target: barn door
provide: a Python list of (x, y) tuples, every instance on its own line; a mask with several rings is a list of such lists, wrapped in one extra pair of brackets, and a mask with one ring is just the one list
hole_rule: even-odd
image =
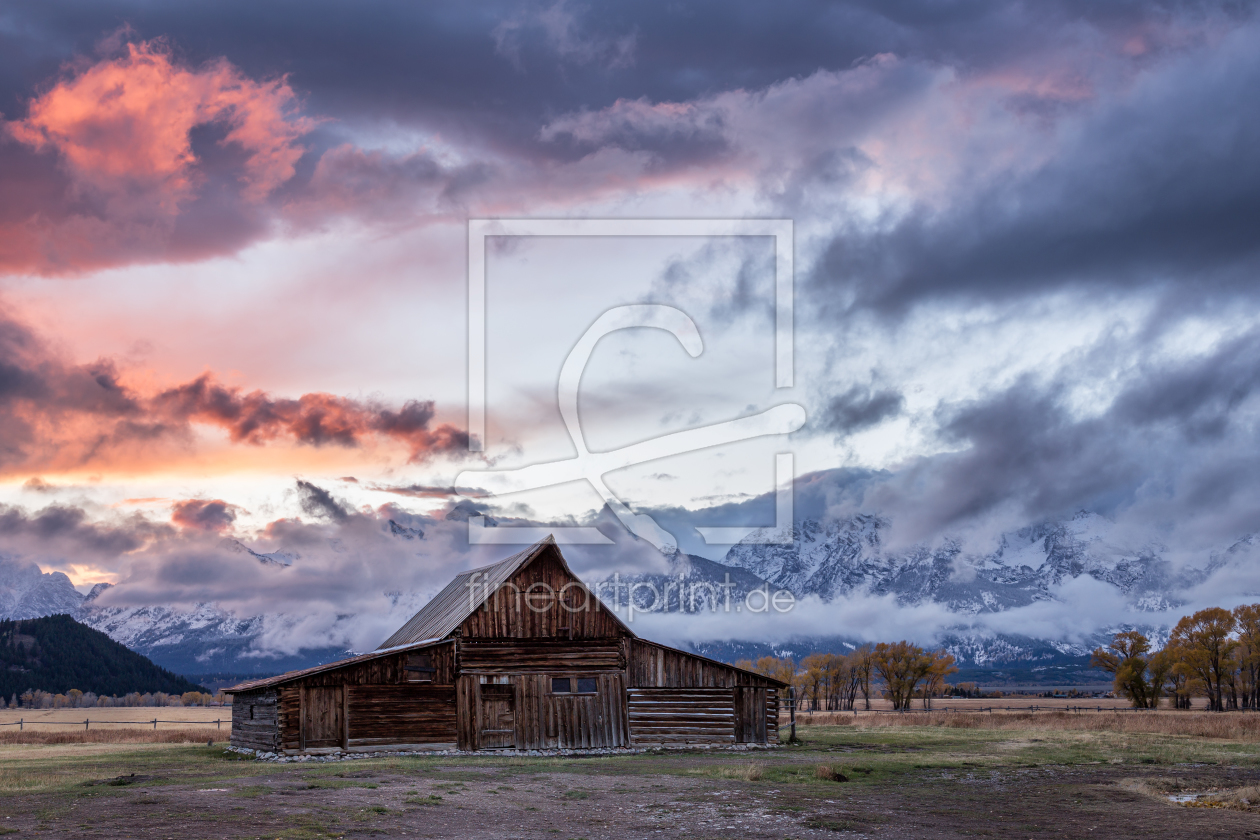
[(343, 708), (343, 687), (335, 687), (309, 687), (305, 688), (301, 712), (303, 748), (334, 747), (341, 747), (344, 727)]
[(767, 715), (767, 696), (766, 689), (750, 687), (738, 687), (734, 689), (736, 741), (740, 743), (765, 743), (767, 739), (766, 719)]
[(514, 688), (511, 684), (481, 684), (478, 714), (478, 749), (492, 749), (513, 748), (515, 743)]

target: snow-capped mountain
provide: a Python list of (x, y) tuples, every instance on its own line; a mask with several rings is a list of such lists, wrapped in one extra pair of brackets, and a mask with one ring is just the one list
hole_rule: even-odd
[[(1066, 581), (1084, 576), (1112, 585), (1138, 608), (1153, 611), (1178, 606), (1180, 592), (1204, 580), (1226, 561), (1216, 554), (1202, 566), (1174, 570), (1157, 543), (1129, 546), (1113, 540), (1114, 525), (1102, 516), (1082, 511), (1068, 521), (1031, 526), (1002, 536), (995, 551), (984, 554), (966, 554), (955, 540), (947, 540), (935, 548), (920, 546), (897, 552), (884, 550), (882, 537), (891, 523), (876, 516), (864, 515), (826, 523), (806, 519), (790, 528), (790, 545), (782, 532), (766, 530), (755, 532), (727, 552), (724, 564), (749, 571), (800, 596), (815, 595), (826, 601), (857, 592), (893, 596), (903, 605), (935, 602), (962, 616), (1003, 610), (1054, 599), (1054, 589)], [(784, 545), (765, 544), (773, 539)]]
[(44, 573), (35, 563), (0, 554), (0, 619), (24, 619), (64, 613), (73, 613), (84, 598), (74, 587), (69, 578), (62, 572)]
[[(1174, 565), (1156, 541), (1132, 544), (1104, 517), (1083, 511), (1069, 520), (1034, 525), (1001, 536), (993, 550), (974, 554), (955, 541), (896, 550), (886, 547), (890, 522), (870, 514), (832, 521), (803, 520), (793, 525), (784, 544), (770, 544), (767, 539), (786, 535), (768, 531), (756, 532), (729, 550), (721, 562), (679, 552), (669, 556), (665, 573), (622, 572), (622, 583), (651, 582), (660, 593), (679, 593), (685, 583), (731, 584), (730, 595), (738, 600), (755, 587), (787, 588), (799, 597), (815, 596), (825, 602), (867, 595), (889, 597), (902, 606), (938, 605), (958, 617), (958, 623), (937, 639), (964, 663), (977, 667), (1056, 667), (1055, 662), (1076, 661), (1117, 628), (1104, 628), (1092, 636), (1070, 640), (997, 633), (976, 629), (986, 618), (1040, 603), (1053, 610), (1065, 587), (1092, 580), (1115, 592), (1131, 611), (1152, 616), (1139, 626), (1157, 638), (1168, 633), (1164, 612), (1182, 605), (1185, 592), (1227, 566), (1244, 564), (1257, 539), (1250, 536), (1193, 564)], [(320, 648), (282, 657), (262, 656), (260, 640), (294, 615), (237, 616), (209, 602), (186, 610), (163, 605), (105, 606), (97, 598), (109, 585), (100, 584), (84, 599), (62, 573), (42, 573), (36, 565), (0, 556), (0, 617), (29, 617), (65, 611), (168, 668), (184, 674), (276, 672), (339, 658), (345, 650)], [(710, 643), (695, 639), (697, 650), (719, 656), (840, 650), (855, 643), (819, 628), (818, 636), (772, 645), (758, 641)], [(224, 546), (287, 574), (303, 557), (286, 551), (259, 552), (231, 539)], [(424, 531), (389, 522), (390, 538), (415, 543), (425, 539)], [(401, 614), (423, 603), (422, 592), (390, 592)], [(712, 609), (711, 603), (678, 605), (672, 594), (670, 610)], [(640, 589), (638, 600), (652, 596)]]
[[(73, 614), (77, 620), (105, 633), (115, 640), (144, 655), (159, 665), (183, 674), (208, 674), (218, 672), (247, 673), (269, 673), (307, 666), (315, 661), (331, 661), (346, 654), (342, 649), (323, 649), (304, 651), (299, 655), (263, 657), (256, 656), (255, 643), (266, 628), (267, 616), (237, 617), (209, 603), (198, 604), (193, 610), (182, 610), (167, 606), (106, 607), (96, 604), (97, 596), (109, 588), (109, 584), (97, 584)], [(260, 563), (276, 562), (260, 556)]]

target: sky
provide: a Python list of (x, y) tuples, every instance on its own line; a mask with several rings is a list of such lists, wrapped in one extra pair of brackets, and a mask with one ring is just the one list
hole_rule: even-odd
[[(611, 307), (657, 303), (687, 314), (704, 344), (697, 357), (662, 329), (628, 329), (603, 338), (584, 367), (578, 398), (585, 445), (603, 452), (793, 404), (809, 417), (801, 430), (632, 465), (605, 476), (610, 490), (637, 511), (656, 511), (686, 550), (720, 559), (726, 546), (704, 544), (693, 526), (769, 523), (776, 453), (793, 452), (796, 480), (827, 488), (797, 506), (815, 516), (886, 515), (894, 546), (958, 539), (983, 552), (1002, 531), (1091, 509), (1138, 542), (1158, 540), (1173, 557), (1200, 558), (1260, 529), (1257, 388), (1260, 384), (1260, 99), (1260, 20), (1255, 3), (1134, 2), (544, 3), (427, 4), (66, 2), (0, 5), (0, 551), (68, 574), (81, 589), (116, 582), (118, 603), (221, 603), (236, 611), (374, 612), (389, 592), (430, 592), (456, 571), (516, 549), (468, 545), (464, 522), (442, 518), (461, 500), (502, 520), (599, 525), (615, 544), (579, 551), (583, 569), (653, 566), (653, 551), (621, 536), (586, 483), (478, 499), (474, 472), (562, 460), (576, 453), (556, 402), (560, 367), (585, 331)], [(469, 435), (469, 219), (790, 220), (794, 295), (792, 386), (775, 387), (775, 239), (766, 236), (488, 237), (485, 249), (486, 427)], [(302, 555), (279, 583), (229, 546)], [(389, 520), (427, 532), (421, 548), (390, 539)]]

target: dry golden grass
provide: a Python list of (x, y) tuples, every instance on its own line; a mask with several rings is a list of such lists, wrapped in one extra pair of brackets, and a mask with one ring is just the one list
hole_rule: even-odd
[(214, 742), (226, 743), (230, 737), (230, 730), (217, 730), (213, 727), (189, 727), (153, 729), (140, 727), (130, 728), (113, 727), (86, 730), (76, 729), (55, 731), (47, 728), (17, 730), (11, 727), (0, 731), (0, 748), (8, 745), (27, 744), (49, 745), (54, 744), (123, 743), (129, 744), (146, 743), (187, 744)]
[(827, 781), (840, 782), (848, 781), (847, 777), (836, 769), (833, 765), (827, 764), (823, 764), (815, 766), (814, 773), (815, 777), (821, 780)]
[(718, 778), (747, 781), (757, 781), (763, 777), (765, 770), (765, 764), (758, 761), (750, 761), (737, 764), (703, 768), (692, 772), (699, 775), (712, 776)]
[(211, 723), (218, 718), (226, 730), (231, 720), (231, 706), (221, 707), (100, 707), (55, 709), (10, 709), (0, 710), (0, 731), (18, 727), (3, 726), (25, 720), (24, 727), (43, 725), (69, 726), (77, 723), (81, 729), (84, 719), (90, 719), (92, 728), (96, 727), (99, 721), (103, 725), (125, 721), (150, 721), (156, 718), (163, 721), (175, 721), (175, 724), (159, 724), (159, 727)]
[(1140, 778), (1136, 779), (1122, 779), (1117, 784), (1120, 788), (1164, 801), (1171, 801), (1180, 806), (1192, 808), (1221, 808), (1245, 811), (1260, 811), (1260, 785), (1251, 785), (1235, 788), (1222, 789), (1212, 786), (1205, 786), (1205, 780), (1192, 778)]
[(937, 727), (961, 729), (1071, 731), (1090, 731), (1193, 736), (1243, 741), (1260, 741), (1260, 714), (1247, 712), (1217, 713), (1186, 711), (1166, 711), (1117, 713), (1019, 712), (1014, 711), (989, 714), (970, 712), (909, 712), (901, 714), (867, 714), (855, 716), (851, 713), (820, 713), (809, 717), (797, 716), (797, 727), (808, 727), (812, 725), (849, 726), (866, 729), (881, 727)]
[[(1022, 710), (1034, 707), (1044, 710), (1061, 710), (1068, 706), (1095, 709), (1131, 709), (1131, 702), (1124, 698), (1051, 698), (1023, 695), (998, 698), (933, 698), (933, 709), (938, 711), (951, 710), (969, 711), (993, 708), (1000, 710)], [(892, 701), (882, 698), (871, 698), (871, 711), (892, 712)], [(831, 713), (822, 711), (812, 713), (806, 709), (797, 709), (798, 721), (811, 717)], [(1206, 711), (1206, 698), (1196, 697), (1191, 699), (1195, 708)], [(1161, 709), (1173, 710), (1169, 698), (1161, 700)], [(863, 700), (858, 697), (859, 714), (865, 712)], [(922, 701), (915, 699), (914, 704), (917, 708)], [(808, 701), (802, 700), (803, 705)]]

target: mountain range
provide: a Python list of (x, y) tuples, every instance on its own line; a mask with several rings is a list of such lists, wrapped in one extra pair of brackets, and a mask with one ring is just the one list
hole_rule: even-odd
[[(992, 617), (1038, 604), (1053, 607), (1063, 599), (1063, 586), (1086, 580), (1098, 585), (1125, 604), (1131, 617), (1149, 614), (1150, 622), (1128, 622), (1158, 636), (1167, 632), (1167, 612), (1183, 605), (1183, 594), (1233, 563), (1244, 562), (1254, 540), (1249, 536), (1192, 564), (1174, 564), (1157, 540), (1131, 545), (1105, 517), (1084, 511), (1066, 520), (1040, 523), (1001, 536), (993, 550), (981, 554), (966, 552), (958, 541), (892, 550), (885, 545), (892, 524), (881, 517), (863, 514), (840, 520), (800, 520), (787, 531), (758, 530), (730, 549), (721, 562), (679, 552), (668, 558), (668, 573), (624, 575), (625, 580), (664, 584), (670, 581), (733, 583), (735, 598), (763, 585), (791, 590), (798, 598), (815, 598), (825, 605), (857, 596), (885, 598), (900, 607), (933, 606), (957, 619), (936, 638), (968, 667), (1026, 672), (1085, 667), (1084, 656), (1118, 627), (1101, 626), (1097, 632), (1068, 639), (992, 630)], [(81, 596), (63, 573), (42, 573), (36, 565), (0, 555), (0, 618), (25, 618), (65, 611), (166, 668), (185, 674), (278, 672), (344, 657), (344, 649), (325, 647), (260, 659), (256, 644), (267, 624), (283, 616), (236, 616), (209, 602), (187, 611), (168, 606), (106, 607), (96, 602), (106, 583)], [(692, 640), (697, 651), (726, 658), (852, 648), (860, 640), (821, 631), (785, 642)], [(287, 567), (302, 561), (299, 554), (281, 552), (259, 553), (235, 541), (231, 549), (254, 556), (260, 563)], [(397, 526), (390, 531), (397, 539), (424, 540), (424, 531)]]

